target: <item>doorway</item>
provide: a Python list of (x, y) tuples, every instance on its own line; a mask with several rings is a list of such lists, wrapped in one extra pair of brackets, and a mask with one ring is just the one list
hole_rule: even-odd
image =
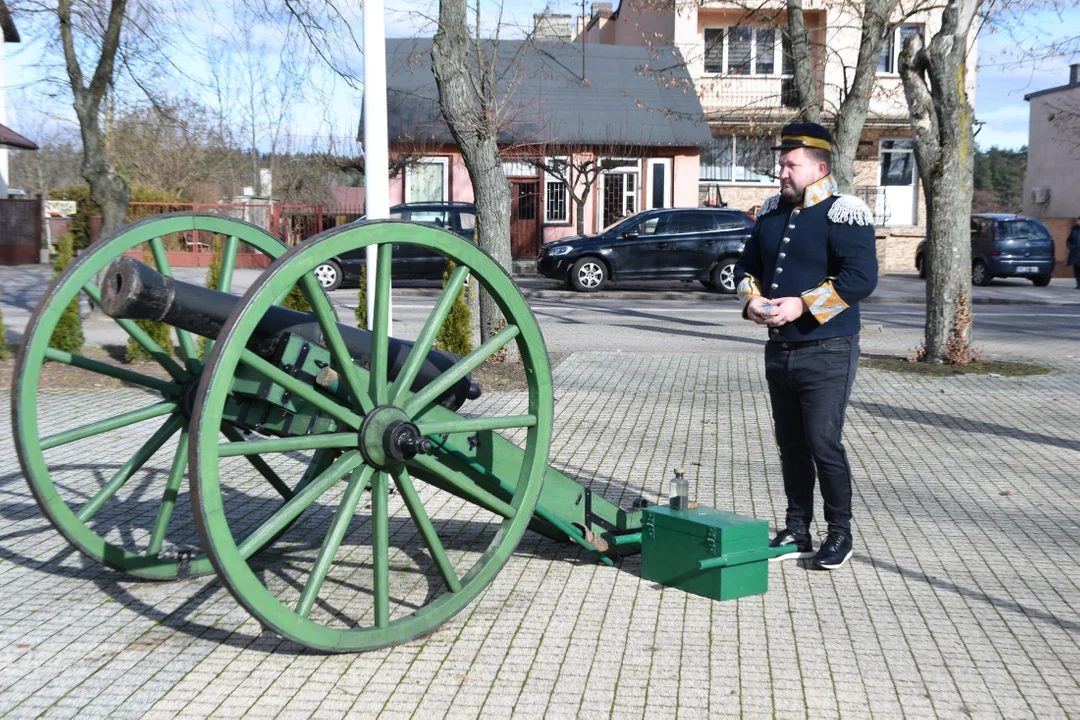
[(542, 205), (542, 195), (539, 181), (535, 178), (527, 179), (511, 179), (511, 217), (510, 221), (511, 251), (512, 259), (538, 257), (540, 245), (540, 213)]
[(880, 183), (881, 191), (878, 195), (878, 206), (875, 210), (875, 217), (884, 219), (884, 226), (912, 226), (917, 224), (917, 169), (915, 164), (914, 147), (912, 138), (905, 139), (881, 139), (880, 144)]

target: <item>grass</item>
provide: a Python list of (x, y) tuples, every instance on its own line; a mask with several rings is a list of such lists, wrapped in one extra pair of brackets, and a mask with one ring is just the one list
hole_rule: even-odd
[(971, 374), (976, 375), (995, 375), (1007, 377), (1022, 377), (1048, 374), (1053, 370), (1045, 366), (1020, 362), (1000, 360), (990, 360), (971, 363), (967, 365), (933, 364), (922, 362), (910, 362), (906, 358), (876, 355), (861, 357), (860, 362), (861, 367), (929, 377), (948, 377)]

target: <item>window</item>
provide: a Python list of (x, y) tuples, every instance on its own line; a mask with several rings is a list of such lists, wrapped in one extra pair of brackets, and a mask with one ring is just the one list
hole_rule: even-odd
[[(568, 208), (569, 204), (568, 189), (565, 182), (554, 174), (545, 172), (544, 195), (545, 223), (569, 223)], [(549, 159), (547, 163), (559, 170), (559, 175), (565, 175), (567, 166), (565, 159)]]
[(405, 198), (406, 202), (444, 202), (448, 200), (448, 158), (423, 158), (406, 167), (406, 179)]
[(898, 72), (898, 58), (901, 51), (908, 38), (914, 35), (922, 36), (923, 29), (922, 25), (912, 24), (907, 24), (891, 29), (887, 32), (882, 48), (877, 70), (878, 74), (893, 74)]
[(476, 215), (471, 212), (459, 212), (459, 222), (461, 230), (468, 230), (470, 231), (475, 229)]
[(439, 228), (450, 228), (450, 223), (449, 214), (445, 211), (424, 211), (412, 210), (410, 214), (410, 220), (413, 222), (433, 225)]
[(711, 231), (715, 229), (715, 224), (713, 221), (713, 217), (710, 213), (700, 212), (689, 212), (679, 214), (678, 231), (680, 234), (689, 233), (695, 233)]
[(704, 50), (705, 72), (710, 73), (736, 75), (774, 75), (777, 64), (777, 53), (782, 51), (777, 39), (781, 34), (776, 28), (764, 27), (736, 26), (729, 28), (708, 28), (704, 30)]
[(880, 186), (909, 186), (914, 183), (915, 169), (913, 140), (882, 140), (881, 145), (881, 171)]
[(711, 143), (702, 150), (700, 162), (700, 180), (711, 182), (732, 182), (771, 183), (775, 181), (776, 173), (776, 157), (771, 148), (776, 138), (722, 134), (713, 136)]

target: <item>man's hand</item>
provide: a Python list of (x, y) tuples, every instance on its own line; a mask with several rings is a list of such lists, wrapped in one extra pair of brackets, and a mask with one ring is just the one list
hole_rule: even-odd
[(767, 301), (776, 307), (765, 322), (769, 327), (778, 327), (798, 319), (807, 309), (803, 299), (799, 297), (786, 297)]
[(766, 324), (773, 318), (776, 308), (766, 310), (762, 308), (772, 305), (771, 301), (761, 296), (755, 296), (748, 302), (747, 309), (747, 317), (751, 320), (758, 324)]

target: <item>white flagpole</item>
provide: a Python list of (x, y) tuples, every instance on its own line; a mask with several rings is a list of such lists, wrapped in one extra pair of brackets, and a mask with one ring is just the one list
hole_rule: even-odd
[[(364, 71), (364, 157), (365, 161), (366, 215), (368, 219), (389, 219), (389, 174), (384, 10), (384, 0), (365, 0), (363, 7)], [(372, 329), (374, 320), (376, 257), (376, 248), (370, 245), (366, 250), (367, 306), (367, 327)], [(392, 313), (389, 318), (392, 337)]]

